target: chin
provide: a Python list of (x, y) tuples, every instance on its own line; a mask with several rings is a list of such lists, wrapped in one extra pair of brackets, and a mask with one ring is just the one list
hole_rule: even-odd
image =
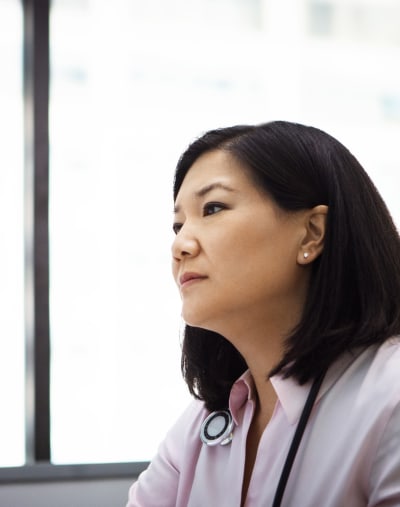
[(205, 318), (204, 314), (198, 311), (193, 311), (183, 310), (182, 313), (182, 317), (185, 323), (190, 326), (195, 327), (206, 329), (209, 329), (209, 326), (207, 326), (207, 321), (208, 323), (209, 319)]
[(182, 315), (184, 321), (186, 325), (188, 325), (192, 327), (205, 328), (201, 320), (194, 318), (187, 317), (184, 315)]
[(223, 334), (228, 331), (227, 325), (232, 319), (232, 314), (227, 307), (217, 300), (207, 301), (203, 299), (201, 301), (187, 300), (183, 302), (182, 306), (181, 315), (185, 323), (190, 326), (199, 328), (225, 335)]
[(183, 319), (186, 325), (190, 326), (221, 334), (221, 330), (217, 330), (218, 326), (214, 325), (212, 320), (209, 318), (200, 318), (199, 314), (193, 315), (188, 315), (182, 314)]

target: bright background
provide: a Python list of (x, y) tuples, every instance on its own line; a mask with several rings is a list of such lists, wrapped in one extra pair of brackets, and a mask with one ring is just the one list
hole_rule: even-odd
[[(364, 165), (385, 199), (396, 221), (400, 225), (400, 207), (397, 189), (400, 162), (400, 2), (394, 0), (53, 0), (51, 18), (50, 182), (50, 221), (52, 458), (55, 463), (71, 463), (148, 460), (153, 455), (162, 436), (190, 400), (180, 374), (180, 302), (170, 274), (170, 244), (172, 240), (172, 178), (177, 159), (188, 143), (207, 129), (241, 123), (257, 123), (280, 119), (295, 121), (320, 127), (341, 140)], [(0, 57), (8, 69), (0, 81), (0, 134), (7, 140), (0, 151), (0, 198), (3, 247), (0, 251), (0, 297), (4, 314), (0, 318), (0, 375), (12, 380), (17, 394), (22, 392), (22, 308), (21, 250), (22, 165), (20, 71), (17, 64), (21, 47), (20, 7), (16, 0), (0, 0)], [(11, 423), (22, 419), (22, 408), (3, 386), (0, 393), (8, 408), (7, 444), (10, 451), (0, 464), (21, 462), (21, 425)]]

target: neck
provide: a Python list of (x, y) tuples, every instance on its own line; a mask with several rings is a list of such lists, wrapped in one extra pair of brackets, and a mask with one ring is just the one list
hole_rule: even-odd
[(257, 329), (254, 325), (242, 328), (241, 333), (225, 335), (243, 357), (253, 377), (257, 396), (257, 411), (267, 417), (271, 415), (276, 402), (276, 395), (272, 385), (269, 380), (268, 374), (278, 363), (282, 359), (284, 351), (284, 340), (291, 330), (292, 326), (276, 328), (268, 327), (264, 324)]
[(284, 355), (284, 341), (298, 323), (302, 315), (304, 298), (299, 296), (287, 299), (269, 305), (267, 311), (264, 304), (256, 308), (248, 308), (243, 312), (232, 312), (228, 315), (222, 315), (208, 328), (219, 333), (231, 342), (245, 360), (254, 380), (258, 398), (260, 410), (267, 410), (276, 396), (268, 377), (269, 372), (277, 365)]
[(257, 413), (261, 420), (268, 421), (272, 414), (277, 397), (274, 389), (268, 377), (268, 373), (273, 369), (280, 360), (283, 354), (282, 339), (272, 345), (270, 341), (266, 347), (257, 346), (253, 349), (250, 347), (243, 347), (247, 350), (239, 350), (242, 354), (252, 375), (255, 384), (257, 405)]

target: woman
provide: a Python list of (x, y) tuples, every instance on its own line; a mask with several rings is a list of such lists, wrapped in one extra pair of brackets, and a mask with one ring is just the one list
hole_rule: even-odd
[(397, 336), (400, 332), (400, 239), (385, 205), (363, 168), (342, 144), (318, 129), (286, 122), (274, 122), (258, 126), (238, 126), (208, 132), (189, 147), (178, 162), (174, 186), (175, 206), (173, 256), (173, 273), (182, 298), (182, 314), (186, 324), (182, 354), (182, 371), (195, 400), (168, 433), (152, 463), (131, 488), (128, 507), (203, 506), (369, 507), (400, 506), (400, 344)]

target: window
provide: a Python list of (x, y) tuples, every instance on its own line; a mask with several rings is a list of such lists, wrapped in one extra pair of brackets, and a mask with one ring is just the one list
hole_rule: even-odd
[(166, 430), (190, 400), (180, 374), (180, 303), (170, 272), (170, 244), (172, 240), (172, 189), (173, 170), (181, 149), (202, 128), (232, 120), (237, 113), (228, 109), (232, 99), (256, 112), (256, 99), (262, 99), (262, 81), (246, 70), (237, 77), (238, 62), (226, 55), (220, 37), (233, 43), (237, 49), (249, 38), (242, 51), (253, 47), (259, 28), (255, 2), (189, 2), (183, 1), (161, 2), (76, 2), (53, 0), (51, 20), (51, 76), (50, 124), (51, 128), (50, 193), (50, 301), (52, 360), (51, 392), (52, 458), (55, 463), (78, 463), (114, 461), (144, 461), (152, 457)]
[[(340, 48), (333, 41), (323, 49), (313, 43), (313, 33), (302, 33), (301, 17), (292, 19), (279, 2), (264, 2), (265, 20), (260, 2), (234, 1), (117, 1), (76, 2), (53, 0), (51, 26), (52, 81), (51, 86), (50, 232), (52, 376), (52, 459), (58, 463), (102, 461), (130, 461), (150, 459), (167, 429), (189, 400), (179, 374), (179, 303), (170, 273), (171, 187), (174, 167), (182, 147), (201, 130), (234, 122), (259, 122), (281, 116), (313, 121), (339, 133), (340, 138), (351, 132), (350, 146), (356, 145), (374, 133), (377, 124), (386, 129), (379, 96), (385, 94), (393, 76), (372, 80), (365, 47)], [(318, 3), (320, 16), (332, 20), (332, 4)], [(269, 40), (269, 28), (275, 23), (282, 31)], [(278, 22), (290, 18), (285, 28)], [(355, 70), (352, 66), (355, 58), (360, 64)]]

